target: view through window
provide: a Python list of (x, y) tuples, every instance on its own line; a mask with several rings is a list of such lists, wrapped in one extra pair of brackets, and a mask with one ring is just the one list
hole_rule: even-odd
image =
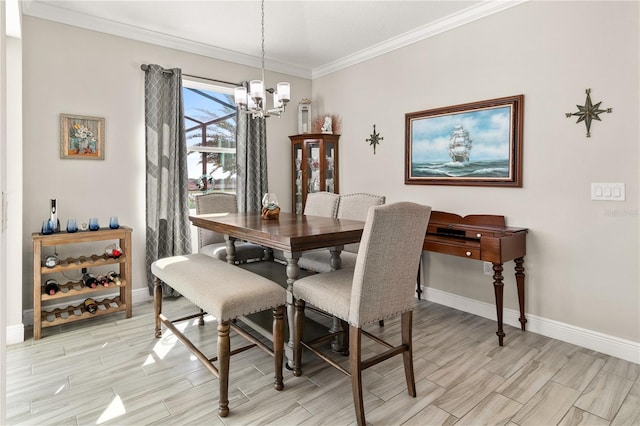
[(187, 148), (189, 204), (191, 208), (195, 208), (195, 197), (203, 193), (215, 191), (220, 192), (236, 192), (236, 109), (233, 97), (233, 89), (199, 82), (184, 80), (183, 85), (184, 112)]

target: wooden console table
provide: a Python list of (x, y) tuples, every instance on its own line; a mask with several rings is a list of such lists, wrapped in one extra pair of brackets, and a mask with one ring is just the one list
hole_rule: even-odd
[(493, 266), (493, 275), (498, 327), (496, 334), (502, 347), (505, 334), (503, 328), (503, 263), (514, 259), (519, 302), (521, 330), (525, 331), (526, 318), (524, 309), (525, 303), (525, 288), (524, 257), (526, 253), (526, 240), (527, 228), (506, 227), (504, 216), (494, 215), (470, 215), (463, 217), (456, 214), (438, 211), (433, 211), (431, 215), (423, 246), (423, 250), (491, 262)]

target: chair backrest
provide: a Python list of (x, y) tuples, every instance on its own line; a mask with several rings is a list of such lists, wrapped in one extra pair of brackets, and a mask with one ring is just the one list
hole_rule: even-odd
[(409, 202), (400, 202), (386, 205), (376, 206), (369, 209), (354, 272), (349, 315), (349, 323), (358, 327), (394, 315), (413, 309), (415, 288), (424, 239), (431, 212), (431, 207)]
[[(364, 221), (367, 217), (368, 209), (372, 206), (382, 205), (385, 204), (385, 196), (381, 196), (367, 193), (354, 193), (342, 195), (341, 194), (336, 217), (339, 219), (347, 219)], [(357, 243), (345, 245), (344, 251), (354, 253), (358, 253), (359, 244)]]
[(340, 195), (334, 193), (322, 191), (323, 192), (314, 192), (307, 195), (304, 211), (304, 215), (311, 215), (327, 217), (336, 217), (340, 198)]
[[(215, 192), (200, 195), (196, 197), (196, 214), (219, 213), (238, 213), (237, 198), (235, 194)], [(198, 247), (200, 248), (206, 245), (224, 242), (224, 235), (198, 227)]]

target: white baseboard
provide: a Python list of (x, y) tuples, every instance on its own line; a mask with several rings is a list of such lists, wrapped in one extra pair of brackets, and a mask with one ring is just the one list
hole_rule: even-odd
[(151, 301), (153, 300), (153, 296), (149, 295), (149, 291), (147, 287), (143, 288), (132, 289), (132, 303), (135, 307), (136, 304)]
[[(529, 314), (525, 314), (527, 318), (526, 330), (583, 347), (635, 363), (640, 364), (640, 343), (627, 340), (553, 320)], [(450, 307), (489, 319), (496, 320), (496, 309), (495, 305), (467, 298), (435, 289), (424, 287), (423, 292), (424, 298), (429, 301)], [(520, 328), (519, 311), (505, 308), (503, 312), (503, 323)]]
[[(627, 340), (553, 320), (533, 315), (527, 313), (527, 330), (539, 334), (580, 346), (635, 363), (640, 364), (640, 343)], [(496, 319), (495, 305), (494, 305), (427, 287), (422, 289), (425, 299), (432, 302), (447, 306), (492, 320)], [(7, 326), (6, 335), (7, 345), (24, 341), (24, 324), (33, 325), (33, 310), (24, 311), (23, 324)], [(153, 299), (147, 288), (132, 289), (132, 301), (134, 306), (139, 303), (148, 302)], [(520, 328), (519, 317), (519, 311), (505, 308), (503, 315), (504, 324)], [(75, 302), (68, 301), (60, 307), (75, 303), (81, 303), (82, 299)]]
[(24, 324), (17, 324), (11, 325), (6, 327), (6, 345), (9, 345), (24, 342)]

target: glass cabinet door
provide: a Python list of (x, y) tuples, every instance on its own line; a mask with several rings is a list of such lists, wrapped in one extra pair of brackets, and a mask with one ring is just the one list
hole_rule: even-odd
[(325, 191), (330, 192), (337, 192), (335, 188), (335, 160), (336, 156), (335, 143), (329, 142), (324, 144), (324, 185)]
[(293, 191), (294, 213), (297, 214), (303, 214), (303, 201), (304, 197), (303, 186), (304, 182), (302, 174), (303, 152), (301, 143), (293, 145), (293, 179), (294, 177), (293, 185), (294, 193)]
[(322, 157), (321, 156), (321, 149), (318, 141), (306, 141), (305, 145), (308, 171), (307, 174), (308, 177), (307, 182), (308, 187), (307, 189), (307, 193), (318, 192), (324, 189), (321, 180), (321, 169), (320, 165)]
[(303, 214), (306, 201), (307, 194), (322, 191), (339, 193), (338, 176), (338, 142), (340, 135), (326, 134), (303, 134), (290, 136), (292, 144), (292, 179), (291, 183), (292, 193), (292, 211), (298, 214)]

